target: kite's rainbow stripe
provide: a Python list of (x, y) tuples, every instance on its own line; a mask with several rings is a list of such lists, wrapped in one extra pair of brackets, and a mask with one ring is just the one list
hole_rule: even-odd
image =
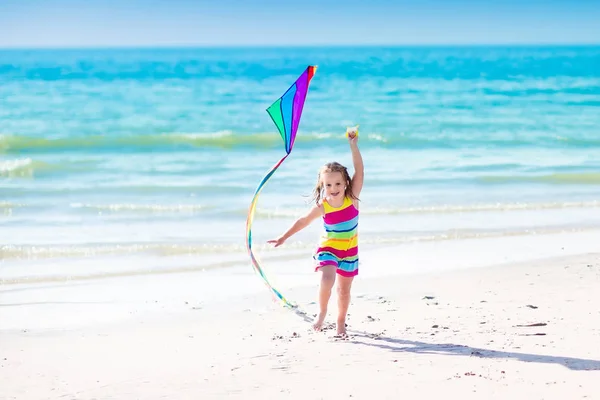
[(247, 247), (254, 269), (263, 279), (266, 284), (271, 290), (276, 298), (282, 301), (284, 305), (291, 308), (296, 308), (280, 292), (271, 285), (264, 272), (252, 251), (252, 236), (251, 227), (254, 217), (258, 196), (260, 192), (268, 180), (290, 154), (294, 144), (309, 84), (316, 71), (316, 66), (308, 66), (306, 70), (300, 76), (290, 87), (283, 96), (274, 102), (267, 110), (273, 121), (277, 127), (281, 136), (284, 141), (286, 153), (270, 170), (262, 180), (256, 190), (249, 208), (249, 212), (246, 225)]

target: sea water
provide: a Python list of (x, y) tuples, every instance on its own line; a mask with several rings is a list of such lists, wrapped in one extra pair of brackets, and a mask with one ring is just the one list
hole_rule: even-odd
[(365, 184), (361, 196), (360, 244), (369, 246), (581, 231), (600, 228), (600, 47), (353, 47), (0, 50), (0, 276), (6, 283), (37, 277), (133, 274), (159, 267), (177, 270), (212, 268), (250, 262), (245, 247), (248, 207), (259, 181), (286, 152), (280, 136), (265, 109), (280, 97), (309, 64), (319, 66), (310, 86), (294, 149), (260, 194), (253, 229), (254, 250), (261, 257), (305, 257), (310, 270), (310, 254), (320, 227), (318, 221), (277, 250), (266, 245), (265, 241), (282, 233), (308, 208), (320, 165), (335, 160), (354, 170), (344, 128), (360, 123), (359, 145), (365, 164)]

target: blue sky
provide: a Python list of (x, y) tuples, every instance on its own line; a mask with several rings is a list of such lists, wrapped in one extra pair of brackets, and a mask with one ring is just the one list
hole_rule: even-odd
[(485, 1), (463, 0), (352, 0), (341, 1), (321, 0), (194, 0), (0, 0), (0, 47), (78, 47), (101, 46), (286, 45), (370, 44), (409, 45), (430, 44), (529, 44), (600, 43), (600, 0), (548, 0), (491, 0)]

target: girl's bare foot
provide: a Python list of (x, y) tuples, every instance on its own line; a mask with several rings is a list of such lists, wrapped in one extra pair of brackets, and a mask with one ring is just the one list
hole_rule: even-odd
[(313, 329), (316, 331), (321, 331), (326, 315), (326, 313), (320, 313), (317, 320), (313, 325)]
[(337, 335), (342, 336), (347, 336), (345, 319), (337, 322)]

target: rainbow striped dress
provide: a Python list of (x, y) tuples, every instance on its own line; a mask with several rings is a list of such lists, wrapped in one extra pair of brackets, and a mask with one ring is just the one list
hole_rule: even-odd
[(332, 207), (327, 201), (323, 201), (323, 204), (325, 213), (323, 217), (324, 231), (320, 239), (319, 245), (313, 257), (317, 263), (315, 270), (327, 265), (334, 265), (338, 274), (347, 277), (352, 277), (358, 275), (358, 227), (359, 211), (354, 206), (352, 201), (349, 197), (345, 197), (342, 205), (338, 208)]

